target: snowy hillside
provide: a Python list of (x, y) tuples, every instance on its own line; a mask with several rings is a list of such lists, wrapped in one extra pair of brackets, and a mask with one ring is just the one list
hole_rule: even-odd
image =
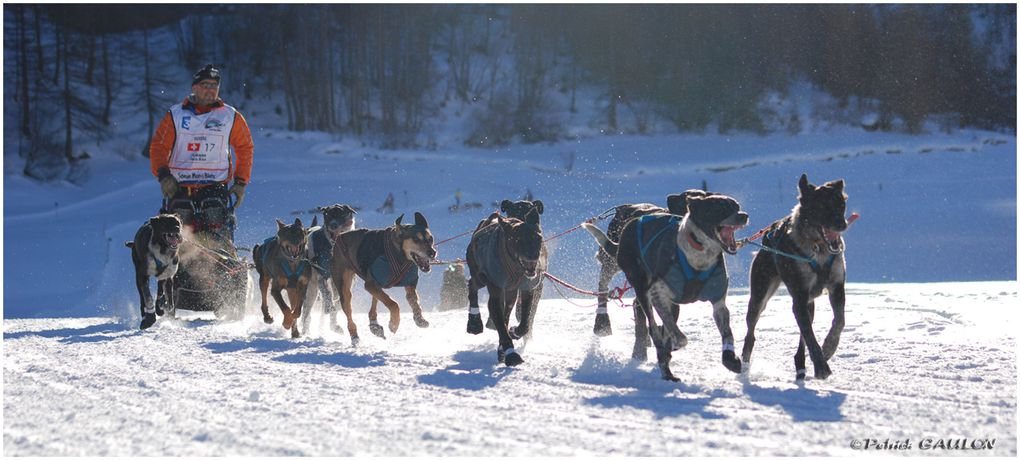
[[(262, 325), (252, 310), (245, 322), (218, 324), (201, 315), (176, 323), (161, 322), (144, 334), (111, 318), (4, 320), (4, 455), (182, 456), (259, 455), (476, 455), (509, 456), (874, 455), (876, 450), (854, 450), (855, 442), (911, 442), (911, 449), (897, 454), (1016, 456), (1016, 283), (853, 284), (848, 287), (847, 325), (828, 380), (794, 384), (792, 358), (797, 338), (788, 295), (774, 297), (758, 326), (754, 365), (746, 376), (734, 376), (719, 364), (718, 337), (707, 303), (682, 307), (680, 325), (691, 340), (687, 348), (674, 354), (673, 371), (684, 380), (679, 385), (660, 380), (652, 362), (630, 363), (633, 327), (628, 310), (612, 309), (617, 334), (601, 339), (591, 336), (592, 311), (549, 299), (539, 307), (534, 339), (523, 348), (524, 365), (511, 369), (495, 363), (495, 333), (465, 334), (466, 312), (426, 312), (433, 327), (419, 330), (409, 322), (386, 341), (367, 335), (359, 348), (350, 348), (348, 337), (327, 331), (317, 338), (286, 339), (279, 328)], [(742, 338), (746, 290), (731, 291), (735, 336)], [(984, 450), (923, 450), (922, 445), (967, 438), (966, 446), (992, 447)], [(816, 329), (824, 330), (831, 316), (825, 304), (819, 306)]]

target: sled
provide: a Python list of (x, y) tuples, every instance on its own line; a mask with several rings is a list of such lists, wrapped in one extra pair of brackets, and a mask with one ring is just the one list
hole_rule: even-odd
[(233, 243), (233, 236), (236, 220), (233, 213), (233, 204), (217, 198), (208, 198), (196, 204), (188, 199), (178, 199), (164, 206), (164, 211), (177, 214), (186, 228), (186, 234), (180, 250), (180, 264), (175, 280), (173, 296), (176, 309), (195, 311), (211, 311), (221, 320), (238, 320), (243, 318), (248, 286), (248, 263), (239, 257)]

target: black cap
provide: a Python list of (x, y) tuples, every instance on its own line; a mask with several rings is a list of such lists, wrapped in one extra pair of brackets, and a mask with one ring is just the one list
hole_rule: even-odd
[(193, 77), (193, 85), (198, 83), (203, 80), (212, 79), (218, 82), (221, 80), (220, 73), (218, 69), (214, 68), (212, 64), (209, 64), (204, 67), (196, 72)]

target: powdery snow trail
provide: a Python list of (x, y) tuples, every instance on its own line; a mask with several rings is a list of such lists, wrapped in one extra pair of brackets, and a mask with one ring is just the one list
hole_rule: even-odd
[[(425, 312), (433, 326), (418, 330), (406, 314), (400, 330), (384, 341), (368, 334), (365, 311), (356, 314), (363, 345), (352, 349), (348, 336), (320, 330), (317, 312), (309, 339), (288, 340), (279, 325), (262, 325), (252, 311), (244, 322), (218, 323), (198, 314), (176, 322), (162, 320), (148, 332), (135, 331), (136, 323), (107, 318), (4, 320), (4, 454), (9, 455), (539, 455), (667, 455), (847, 455), (875, 453), (851, 449), (853, 440), (911, 441), (907, 455), (931, 455), (918, 444), (925, 439), (995, 439), (992, 450), (941, 451), (937, 454), (1016, 456), (1016, 282), (848, 285), (847, 325), (828, 380), (794, 384), (792, 356), (798, 340), (788, 297), (783, 291), (772, 300), (759, 323), (753, 368), (744, 376), (731, 375), (720, 363), (719, 340), (708, 303), (682, 307), (680, 323), (691, 343), (674, 354), (673, 369), (683, 383), (661, 382), (653, 362), (630, 363), (633, 325), (629, 309), (611, 308), (615, 336), (592, 337), (593, 311), (547, 297), (540, 305), (533, 340), (522, 347), (525, 363), (514, 370), (495, 363), (496, 334), (466, 335), (464, 311)], [(747, 294), (734, 289), (729, 301), (737, 347), (742, 347)], [(818, 300), (816, 331), (826, 333), (831, 315), (824, 297)]]

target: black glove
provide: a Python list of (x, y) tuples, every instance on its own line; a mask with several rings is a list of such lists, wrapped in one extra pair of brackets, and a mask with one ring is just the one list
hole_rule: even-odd
[(176, 193), (178, 189), (178, 181), (173, 177), (168, 168), (164, 167), (158, 170), (159, 183), (160, 183), (162, 194), (165, 199), (170, 200)]
[(235, 196), (235, 200), (234, 207), (235, 209), (239, 207), (243, 201), (245, 193), (245, 189), (246, 185), (243, 180), (239, 179), (235, 179), (233, 186), (229, 189), (228, 193)]

